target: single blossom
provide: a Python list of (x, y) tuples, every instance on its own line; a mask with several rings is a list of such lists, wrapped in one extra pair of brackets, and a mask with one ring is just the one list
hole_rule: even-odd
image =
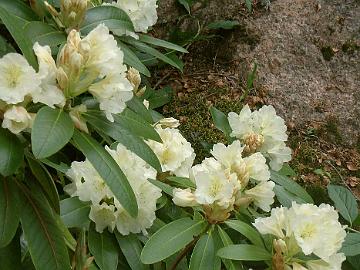
[(9, 129), (12, 133), (17, 134), (18, 134), (24, 130), (31, 127), (33, 122), (33, 116), (27, 112), (25, 108), (20, 106), (13, 106), (4, 112), (4, 118), (2, 123), (2, 127), (5, 128)]

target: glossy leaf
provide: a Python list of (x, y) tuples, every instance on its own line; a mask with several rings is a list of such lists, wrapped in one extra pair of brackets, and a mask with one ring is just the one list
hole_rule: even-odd
[(35, 157), (39, 159), (46, 158), (54, 154), (64, 147), (68, 143), (72, 136), (74, 131), (74, 126), (73, 122), (70, 117), (67, 113), (59, 109), (53, 109), (44, 105), (38, 112), (35, 118), (31, 134), (32, 151)]
[(131, 100), (126, 103), (128, 108), (127, 107), (124, 111), (125, 114), (126, 112), (126, 111), (130, 109), (131, 110), (137, 114), (147, 122), (152, 124), (153, 122), (152, 116), (150, 111), (147, 109), (143, 103), (138, 97), (134, 96)]
[(230, 133), (232, 132), (227, 116), (222, 112), (216, 108), (211, 106), (210, 111), (215, 127), (224, 133), (228, 140), (229, 142), (230, 138)]
[(168, 103), (172, 100), (173, 96), (173, 90), (172, 88), (167, 86), (167, 87), (162, 88), (161, 90), (151, 91), (151, 95), (146, 99), (149, 101), (149, 108), (151, 109), (155, 109), (160, 107)]
[(357, 217), (359, 213), (358, 207), (356, 199), (352, 193), (351, 191), (344, 187), (335, 185), (328, 185), (328, 188), (327, 186), (329, 196), (334, 203), (336, 208), (344, 219), (348, 221), (351, 224)]
[(0, 248), (7, 246), (11, 241), (15, 235), (17, 230), (20, 218), (19, 213), (19, 205), (17, 195), (17, 191), (16, 186), (12, 180), (3, 178), (0, 175)]
[[(225, 247), (233, 244), (232, 240), (231, 239), (225, 231), (219, 226), (217, 226), (217, 230), (222, 242), (223, 246)], [(225, 259), (222, 259), (222, 260), (224, 263), (227, 270), (234, 270), (238, 269), (235, 264), (236, 263), (231, 260)]]
[(84, 118), (94, 127), (112, 138), (123, 145), (129, 150), (133, 152), (142, 159), (158, 171), (161, 172), (161, 166), (159, 161), (157, 157), (150, 147), (140, 138), (132, 134), (127, 130), (120, 127), (110, 122), (103, 116), (99, 116), (94, 117), (93, 115), (83, 114)]
[(30, 40), (31, 38), (32, 43), (38, 42), (39, 44), (43, 46), (47, 45), (51, 47), (60, 45), (66, 41), (66, 36), (64, 32), (57, 29), (46, 23), (39, 21), (34, 21), (27, 24), (26, 25), (24, 29), (24, 31), (28, 36)]
[(268, 251), (263, 248), (257, 246), (244, 244), (241, 244), (237, 245), (230, 245), (223, 248), (218, 251), (216, 254), (222, 258), (234, 260), (253, 261), (258, 261), (271, 260), (272, 256)]
[(81, 151), (86, 157), (94, 167), (105, 182), (126, 211), (132, 216), (136, 217), (138, 213), (137, 201), (134, 193), (126, 177), (116, 162), (112, 157), (98, 142), (88, 135), (76, 130), (75, 130), (73, 138), (75, 144)]
[(84, 21), (81, 26), (81, 34), (87, 34), (98, 25), (103, 23), (112, 31), (116, 30), (120, 30), (134, 32), (133, 25), (128, 15), (122, 10), (116, 7), (112, 6), (97, 6), (87, 10)]
[(24, 151), (20, 141), (16, 136), (7, 130), (0, 128), (0, 174), (4, 176), (8, 176), (16, 172), (21, 165), (23, 161)]
[(1, 0), (0, 2), (0, 6), (4, 9), (10, 14), (24, 21), (34, 21), (39, 19), (38, 17), (28, 5), (21, 0)]
[(95, 229), (94, 226), (90, 226), (88, 241), (89, 249), (92, 255), (94, 256), (96, 264), (98, 265), (101, 270), (116, 270), (118, 263), (118, 247), (115, 239), (113, 234), (110, 234), (106, 229), (102, 233), (98, 233)]
[(119, 244), (120, 248), (132, 270), (149, 270), (150, 268), (149, 266), (142, 263), (141, 264), (140, 257), (142, 247), (140, 242), (136, 236), (137, 235), (131, 234), (126, 236), (120, 235), (117, 231), (116, 233), (116, 237)]
[(264, 246), (263, 242), (259, 233), (252, 227), (246, 223), (238, 220), (229, 220), (225, 221), (225, 224), (231, 228), (237, 231), (247, 238), (255, 245), (262, 247)]
[(189, 218), (183, 218), (174, 221), (164, 226), (154, 234), (150, 238), (146, 243), (142, 251), (141, 256), (141, 261), (146, 264), (151, 264), (162, 260), (170, 256), (183, 248), (192, 241), (194, 236), (196, 236), (201, 233), (204, 229), (206, 225), (205, 221), (194, 221)]
[(284, 187), (276, 184), (273, 190), (278, 200), (281, 204), (282, 205), (286, 207), (290, 207), (292, 206), (292, 202), (296, 202), (300, 204), (306, 203), (305, 201), (298, 197), (294, 194), (285, 189)]
[(276, 183), (277, 184), (281, 186), (289, 192), (292, 193), (307, 203), (311, 203), (313, 204), (314, 202), (311, 196), (307, 193), (305, 189), (298, 184), (293, 180), (289, 178), (274, 171), (271, 171), (271, 174), (270, 179)]
[(345, 240), (340, 251), (341, 252), (345, 254), (345, 256), (355, 256), (360, 254), (360, 233), (348, 233), (346, 236)]
[(27, 241), (32, 260), (37, 270), (70, 270), (70, 264), (67, 250), (65, 244), (63, 233), (58, 226), (51, 208), (44, 200), (44, 196), (36, 196), (32, 190), (31, 192), (25, 187), (20, 185), (22, 193), (21, 196), (22, 204), (20, 218), (25, 240)]
[(184, 48), (180, 46), (163, 40), (152, 37), (148, 35), (140, 34), (139, 36), (139, 40), (145, 43), (151, 44), (152, 45), (161, 47), (177, 51), (185, 53), (188, 53), (188, 51)]
[(59, 200), (59, 196), (53, 179), (51, 175), (43, 165), (36, 160), (32, 159), (31, 157), (27, 157), (27, 159), (30, 169), (32, 173), (35, 177), (45, 193), (46, 196), (49, 202), (55, 211), (58, 213), (60, 212)]
[(0, 248), (0, 269), (7, 270), (23, 270), (21, 263), (21, 252), (20, 239), (20, 235), (21, 234), (17, 233), (10, 243), (7, 246)]
[(78, 197), (71, 197), (73, 198), (68, 198), (60, 201), (60, 215), (62, 220), (66, 227), (71, 228), (75, 227), (77, 228), (81, 228), (86, 227), (89, 225), (90, 219), (89, 221), (90, 204), (86, 202), (80, 201)]
[(125, 44), (118, 39), (117, 38), (118, 46), (120, 47), (124, 54), (124, 63), (128, 65), (129, 66), (133, 67), (139, 71), (139, 72), (148, 77), (152, 76), (151, 75), (150, 72), (147, 67), (143, 64), (136, 54)]
[(162, 190), (162, 191), (170, 196), (173, 196), (173, 189), (175, 189), (171, 186), (158, 180), (150, 179), (148, 179), (150, 183), (151, 182), (154, 185)]
[(201, 237), (196, 244), (192, 254), (191, 256), (189, 270), (208, 270), (213, 268), (214, 267), (215, 255), (214, 243), (213, 238), (211, 234), (206, 234), (202, 236)]

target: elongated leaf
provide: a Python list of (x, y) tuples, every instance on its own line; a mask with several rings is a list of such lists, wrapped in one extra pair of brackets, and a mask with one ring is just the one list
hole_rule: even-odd
[(254, 261), (258, 261), (271, 260), (272, 256), (267, 250), (258, 246), (244, 244), (240, 244), (238, 245), (230, 245), (225, 247), (221, 249), (216, 254), (222, 258), (224, 258), (234, 260)]
[(195, 247), (191, 256), (190, 265), (189, 270), (208, 270), (213, 268), (214, 266), (215, 257), (214, 242), (212, 237), (210, 234), (206, 234), (202, 236), (201, 237)]
[[(225, 247), (233, 244), (232, 240), (231, 239), (225, 231), (219, 226), (217, 226), (217, 231), (221, 239), (223, 246)], [(226, 259), (222, 259), (222, 260), (224, 263), (227, 270), (235, 270), (239, 268), (237, 267), (236, 267), (235, 263), (231, 260)]]
[(147, 67), (143, 64), (136, 54), (125, 44), (118, 39), (117, 38), (118, 45), (122, 50), (124, 54), (124, 63), (136, 69), (141, 73), (146, 76), (149, 77), (151, 76), (150, 72)]
[(8, 53), (12, 52), (16, 52), (16, 50), (14, 48), (4, 37), (0, 36), (0, 57), (2, 57)]
[(38, 64), (36, 58), (32, 49), (32, 43), (30, 39), (24, 33), (24, 27), (27, 22), (20, 18), (10, 14), (6, 9), (0, 6), (0, 18), (3, 23), (6, 27), (14, 39), (21, 50), (24, 56), (30, 64), (37, 70)]
[(185, 53), (188, 53), (188, 51), (184, 48), (180, 46), (163, 40), (152, 37), (148, 35), (140, 34), (139, 36), (139, 40), (145, 43), (146, 43), (157, 46), (162, 47), (173, 50)]
[(226, 223), (225, 224), (231, 228), (237, 231), (250, 240), (254, 245), (262, 247), (264, 246), (263, 242), (260, 235), (259, 234), (254, 228), (244, 222), (237, 220), (228, 220), (224, 222)]
[(114, 235), (110, 234), (106, 229), (103, 233), (99, 233), (95, 230), (94, 226), (90, 226), (89, 234), (88, 239), (89, 249), (92, 255), (94, 256), (96, 264), (98, 265), (101, 270), (116, 270), (118, 263), (118, 249), (116, 241)]
[(162, 260), (170, 256), (186, 246), (186, 245), (192, 241), (194, 236), (196, 236), (201, 233), (204, 229), (206, 225), (205, 221), (194, 221), (189, 218), (183, 218), (172, 222), (168, 224), (163, 227), (158, 231), (147, 241), (141, 254), (141, 261), (146, 264), (151, 264)]
[(137, 237), (133, 234), (127, 235), (128, 236), (123, 236), (116, 232), (116, 237), (120, 247), (126, 259), (132, 270), (150, 270), (149, 266), (142, 263), (141, 264), (140, 257), (142, 247), (140, 242)]
[(61, 231), (58, 226), (51, 208), (47, 203), (43, 201), (44, 197), (43, 196), (39, 198), (35, 196), (33, 191), (31, 192), (21, 185), (22, 196), (20, 196), (22, 200), (21, 214), (20, 215), (23, 232), (28, 245), (32, 260), (37, 270), (70, 270), (70, 263), (62, 232)]
[(132, 134), (126, 130), (122, 129), (115, 125), (109, 122), (104, 116), (100, 116), (94, 117), (92, 115), (84, 114), (84, 118), (94, 127), (104, 133), (123, 145), (129, 150), (133, 152), (154, 168), (161, 173), (161, 166), (159, 161), (157, 157), (150, 147), (140, 138)]
[(52, 177), (45, 167), (42, 164), (35, 160), (30, 157), (27, 157), (27, 160), (32, 173), (36, 178), (43, 189), (47, 198), (54, 210), (58, 213), (60, 213), (59, 198), (59, 197), (54, 181)]
[(32, 43), (38, 42), (41, 45), (48, 45), (51, 47), (59, 45), (66, 41), (66, 36), (64, 32), (57, 29), (53, 27), (46, 23), (44, 23), (40, 21), (34, 21), (29, 23), (25, 25), (24, 31), (28, 36)]
[(104, 23), (110, 30), (114, 31), (118, 30), (135, 32), (133, 25), (128, 15), (122, 10), (116, 7), (112, 6), (97, 6), (86, 11), (86, 15), (81, 27), (81, 34), (87, 34), (99, 24)]
[(71, 197), (73, 198), (68, 198), (61, 201), (60, 202), (60, 212), (61, 218), (64, 223), (66, 227), (71, 228), (75, 227), (79, 228), (88, 227), (89, 223), (90, 219), (89, 221), (90, 204), (79, 200), (78, 197)]
[(184, 7), (190, 15), (191, 11), (191, 8), (192, 0), (178, 0), (179, 3), (184, 6)]
[(157, 50), (153, 48), (142, 42), (130, 37), (125, 37), (127, 38), (121, 38), (122, 40), (138, 49), (138, 50), (155, 57), (161, 60), (166, 63), (171, 65), (177, 68), (181, 71), (182, 71), (182, 67), (180, 66), (174, 61), (173, 60)]
[(38, 112), (35, 118), (31, 133), (32, 151), (35, 157), (39, 159), (46, 158), (54, 154), (64, 147), (68, 143), (72, 136), (74, 131), (74, 125), (69, 115), (63, 111), (59, 109), (53, 109), (44, 105)]
[(172, 102), (171, 101), (173, 97), (173, 90), (171, 87), (167, 86), (160, 90), (152, 91), (150, 97), (146, 98), (149, 102), (149, 108), (152, 109), (158, 108), (170, 102)]
[(301, 198), (304, 202), (313, 204), (314, 202), (311, 196), (307, 193), (305, 189), (301, 187), (301, 186), (291, 179), (283, 175), (281, 175), (277, 172), (273, 171), (271, 171), (271, 180), (272, 180), (277, 184), (284, 187), (284, 189), (285, 189), (291, 193), (295, 194), (297, 197)]
[(347, 189), (345, 187), (333, 185), (328, 185), (328, 188), (327, 186), (329, 196), (334, 203), (336, 208), (343, 217), (346, 220), (351, 224), (357, 217), (359, 213), (357, 204), (356, 199), (352, 193)]
[(83, 153), (104, 180), (123, 207), (131, 216), (136, 217), (138, 213), (137, 201), (134, 193), (125, 175), (121, 170), (119, 166), (107, 151), (95, 140), (86, 134), (80, 132), (76, 130), (74, 133), (73, 139), (75, 144)]
[(230, 137), (230, 133), (232, 132), (228, 119), (224, 113), (214, 107), (211, 107), (210, 110), (215, 127), (224, 133), (228, 140), (229, 142)]
[(346, 236), (345, 240), (340, 251), (341, 252), (345, 254), (345, 256), (355, 256), (360, 254), (360, 233), (348, 233)]
[(183, 188), (188, 188), (195, 189), (196, 187), (195, 183), (190, 180), (189, 178), (181, 177), (170, 176), (166, 178), (171, 182), (174, 183)]
[(8, 176), (16, 172), (21, 165), (23, 160), (24, 152), (23, 148), (19, 139), (13, 134), (7, 130), (0, 128), (0, 174), (4, 176)]
[(0, 248), (0, 258), (1, 266), (0, 264), (1, 269), (8, 270), (22, 270), (21, 263), (21, 252), (20, 239), (20, 235), (21, 234), (17, 233), (10, 243), (7, 246)]
[(173, 196), (173, 187), (172, 187), (169, 185), (158, 180), (150, 179), (148, 179), (151, 183), (159, 188), (164, 192), (170, 196)]
[(15, 235), (19, 222), (20, 218), (19, 213), (19, 205), (17, 195), (17, 190), (15, 185), (12, 180), (3, 179), (0, 175), (0, 248), (7, 246), (11, 241)]
[(136, 113), (146, 121), (151, 124), (153, 123), (153, 119), (151, 113), (145, 106), (143, 103), (138, 97), (134, 96), (131, 100), (126, 103), (128, 108), (125, 109), (123, 113), (126, 114), (129, 109)]
[(18, 0), (1, 0), (0, 2), (0, 6), (4, 9), (10, 14), (24, 21), (34, 21), (39, 19), (37, 16), (29, 6), (24, 3), (24, 1)]
[(285, 189), (284, 187), (276, 184), (274, 188), (274, 192), (278, 200), (281, 204), (282, 205), (286, 207), (291, 207), (292, 203), (292, 202), (296, 202), (300, 204), (306, 203), (305, 201), (298, 197), (294, 194)]

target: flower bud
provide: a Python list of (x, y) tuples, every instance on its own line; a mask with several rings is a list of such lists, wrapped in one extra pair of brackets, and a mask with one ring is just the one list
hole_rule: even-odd
[(141, 82), (141, 77), (139, 71), (134, 68), (130, 67), (127, 73), (127, 79), (129, 80), (133, 87), (133, 91), (136, 93)]
[(78, 53), (73, 53), (71, 56), (69, 65), (71, 74), (71, 76), (75, 76), (79, 75), (83, 60), (83, 57)]
[(143, 102), (144, 106), (148, 109), (149, 109), (149, 106), (150, 104), (148, 100), (144, 99)]
[(81, 114), (86, 112), (87, 110), (86, 106), (82, 104), (71, 109), (69, 114), (76, 128), (87, 133), (89, 133), (86, 123), (86, 121), (82, 118)]
[(192, 193), (190, 188), (185, 189), (175, 188), (173, 192), (173, 202), (177, 205), (183, 207), (189, 207), (196, 206), (197, 204), (195, 197), (196, 196)]
[(33, 119), (32, 115), (28, 113), (24, 107), (18, 106), (12, 106), (11, 108), (7, 110), (4, 114), (4, 118), (3, 120), (2, 127), (5, 128), (9, 129), (12, 133), (17, 134), (18, 134), (27, 128), (30, 128), (32, 125)]
[(177, 128), (180, 124), (179, 120), (178, 120), (174, 118), (170, 117), (171, 118), (164, 118), (159, 121), (158, 124), (161, 125), (162, 128)]
[(61, 89), (63, 90), (67, 87), (68, 83), (68, 77), (66, 73), (65, 72), (62, 67), (59, 67), (57, 70), (57, 75), (56, 73), (57, 79), (57, 81)]
[(46, 1), (44, 1), (44, 4), (46, 8), (52, 16), (56, 17), (60, 15), (59, 14), (53, 6), (51, 5)]

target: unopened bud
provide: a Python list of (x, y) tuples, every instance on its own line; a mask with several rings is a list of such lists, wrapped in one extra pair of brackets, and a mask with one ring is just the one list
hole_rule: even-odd
[(149, 106), (150, 104), (148, 100), (144, 99), (143, 103), (146, 108), (149, 109)]
[(73, 11), (69, 13), (71, 14), (68, 15), (68, 20), (71, 21), (75, 21), (76, 19), (77, 13)]
[(62, 67), (59, 67), (57, 70), (57, 74), (56, 74), (59, 87), (63, 90), (67, 87), (68, 83), (68, 77), (66, 73), (65, 72)]
[(82, 104), (71, 109), (69, 114), (76, 128), (87, 133), (89, 133), (86, 123), (86, 121), (82, 118), (81, 114), (86, 112), (87, 110), (86, 106)]
[(133, 87), (133, 91), (136, 93), (141, 82), (141, 77), (139, 71), (134, 68), (131, 67), (127, 72), (127, 79), (129, 80)]
[(52, 16), (57, 17), (59, 16), (59, 14), (53, 6), (51, 5), (46, 1), (44, 1), (44, 4), (46, 8)]
[(79, 73), (82, 65), (83, 59), (83, 58), (79, 53), (75, 52), (71, 55), (70, 62), (70, 68), (72, 76), (77, 76)]
[(169, 127), (167, 128), (176, 128), (181, 125), (180, 124), (179, 120), (178, 120), (174, 118), (170, 117), (171, 118), (164, 118), (159, 121), (158, 124), (162, 126), (161, 127), (165, 128)]
[(67, 39), (67, 43), (72, 45), (76, 48), (78, 48), (79, 44), (81, 41), (80, 33), (74, 29), (73, 30), (72, 29), (68, 35)]

